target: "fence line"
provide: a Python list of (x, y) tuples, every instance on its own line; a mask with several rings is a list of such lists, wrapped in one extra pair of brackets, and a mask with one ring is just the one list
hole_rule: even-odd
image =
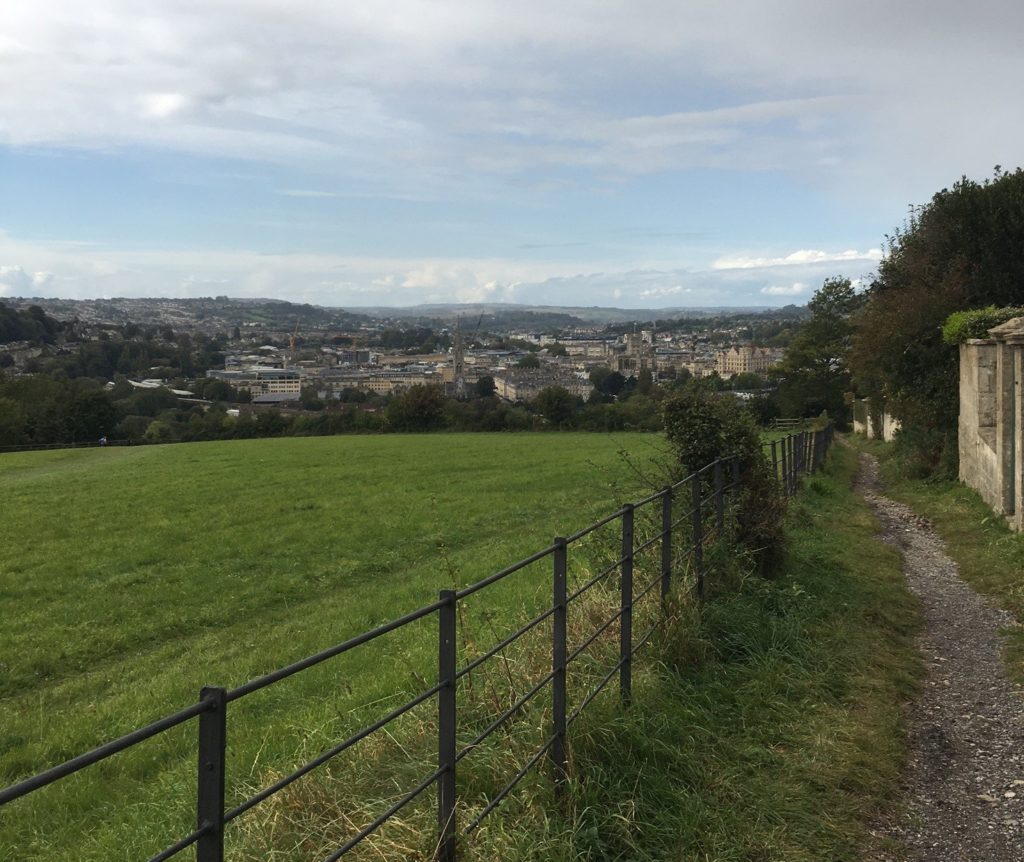
[[(743, 486), (740, 459), (734, 456), (715, 461), (634, 504), (627, 504), (608, 516), (510, 566), (460, 590), (442, 590), (437, 601), (232, 690), (214, 686), (203, 687), (198, 702), (98, 748), (1, 790), (0, 807), (193, 719), (198, 719), (197, 743), (196, 828), (149, 860), (162, 862), (195, 845), (196, 862), (223, 862), (225, 826), (268, 798), (431, 698), (437, 698), (437, 768), (324, 860), (335, 862), (433, 785), (437, 784), (437, 860), (455, 862), (459, 838), (471, 834), (545, 756), (551, 761), (556, 795), (561, 795), (568, 772), (567, 751), (568, 728), (617, 676), (620, 702), (627, 706), (632, 698), (632, 657), (650, 641), (664, 616), (658, 612), (654, 623), (636, 639), (633, 632), (634, 608), (657, 589), (664, 605), (678, 565), (685, 559), (694, 575), (693, 589), (699, 598), (705, 591), (704, 548), (718, 539), (726, 525), (726, 503), (736, 499)], [(230, 810), (225, 810), (228, 705), (255, 692), (433, 614), (438, 618), (438, 682)], [(549, 619), (551, 623), (551, 670), (500, 714), (460, 752), (458, 745), (458, 681)], [(462, 760), (550, 686), (550, 733), (543, 744), (473, 819), (460, 831), (456, 768)], [(457, 637), (459, 602), (539, 561), (551, 559), (552, 605), (460, 669)], [(803, 431), (764, 445), (764, 454), (778, 481), (779, 492), (788, 497), (797, 491), (801, 476), (819, 470), (833, 438), (832, 425), (815, 431)], [(570, 594), (567, 580), (570, 547), (600, 528), (619, 521), (622, 543), (618, 558)], [(566, 623), (571, 604), (618, 571), (618, 610), (570, 653)], [(618, 660), (569, 714), (567, 688), (570, 666), (618, 622)], [(636, 555), (660, 546), (656, 578), (635, 588), (634, 579)], [(635, 531), (635, 513), (649, 507), (661, 530), (637, 545)], [(678, 513), (675, 504), (688, 498), (689, 507)]]

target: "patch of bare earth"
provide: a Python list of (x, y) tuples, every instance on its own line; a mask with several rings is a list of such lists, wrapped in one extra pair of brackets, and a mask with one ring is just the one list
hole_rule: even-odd
[(876, 512), (882, 524), (881, 539), (902, 551), (905, 577), (912, 591), (919, 597), (925, 629), (918, 643), (928, 669), (921, 696), (909, 707), (909, 762), (904, 781), (906, 810), (877, 830), (900, 849), (871, 854), (879, 862), (898, 859), (919, 862), (1021, 862), (1024, 858), (1024, 705), (1020, 689), (1007, 679), (1002, 660), (1003, 641), (999, 630), (1016, 624), (1012, 617), (977, 594), (959, 576), (956, 564), (945, 554), (943, 545), (926, 519), (882, 495), (876, 458), (862, 453), (857, 488)]

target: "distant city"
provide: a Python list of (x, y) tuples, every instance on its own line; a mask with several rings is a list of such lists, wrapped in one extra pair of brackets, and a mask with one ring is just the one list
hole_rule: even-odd
[[(286, 407), (299, 402), (304, 391), (327, 403), (341, 399), (352, 389), (389, 397), (419, 385), (437, 385), (450, 397), (462, 397), (484, 379), (497, 397), (514, 404), (533, 401), (545, 387), (559, 386), (575, 397), (586, 398), (595, 390), (595, 371), (615, 372), (628, 379), (649, 373), (651, 380), (764, 373), (782, 359), (789, 336), (807, 312), (793, 305), (782, 309), (667, 309), (656, 312), (618, 309), (491, 305), (453, 305), (353, 311), (269, 300), (242, 300), (219, 297), (196, 299), (131, 298), (95, 300), (5, 298), (2, 302), (19, 311), (35, 306), (58, 320), (71, 322), (77, 341), (99, 338), (112, 328), (152, 328), (180, 333), (200, 333), (223, 343), (223, 368), (208, 368), (204, 374), (250, 394), (250, 404)], [(0, 344), (10, 372), (17, 373), (46, 351), (61, 351), (60, 345)], [(170, 384), (162, 375), (131, 381), (142, 389)], [(188, 379), (178, 379), (176, 395), (192, 396)]]

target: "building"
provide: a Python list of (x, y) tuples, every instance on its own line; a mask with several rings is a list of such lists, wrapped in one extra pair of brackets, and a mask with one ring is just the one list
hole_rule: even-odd
[(552, 386), (558, 386), (565, 389), (575, 397), (586, 398), (594, 388), (589, 381), (576, 376), (566, 375), (553, 376), (548, 370), (534, 370), (510, 369), (504, 372), (494, 374), (495, 393), (498, 397), (513, 403), (521, 403), (535, 399), (543, 389)]
[(729, 377), (736, 374), (752, 372), (757, 373), (765, 372), (781, 358), (776, 350), (765, 348), (759, 348), (752, 345), (743, 345), (716, 352), (715, 369), (721, 377)]
[(238, 389), (247, 389), (254, 399), (262, 395), (293, 393), (297, 396), (300, 392), (302, 383), (299, 370), (293, 369), (278, 369), (259, 367), (255, 368), (232, 370), (209, 370), (206, 377), (223, 380)]

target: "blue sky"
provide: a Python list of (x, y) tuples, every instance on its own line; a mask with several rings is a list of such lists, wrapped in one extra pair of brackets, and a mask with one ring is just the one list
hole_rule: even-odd
[(884, 239), (908, 210), (960, 176), (987, 177), (995, 164), (1017, 167), (1024, 128), (1018, 83), (1024, 79), (1023, 14), (1014, 2), (737, 2), (585, 1), (464, 2), (283, 0), (40, 0), (0, 7), (0, 296), (267, 296), (339, 306), (485, 301), (644, 307), (802, 304), (827, 275), (870, 279)]

